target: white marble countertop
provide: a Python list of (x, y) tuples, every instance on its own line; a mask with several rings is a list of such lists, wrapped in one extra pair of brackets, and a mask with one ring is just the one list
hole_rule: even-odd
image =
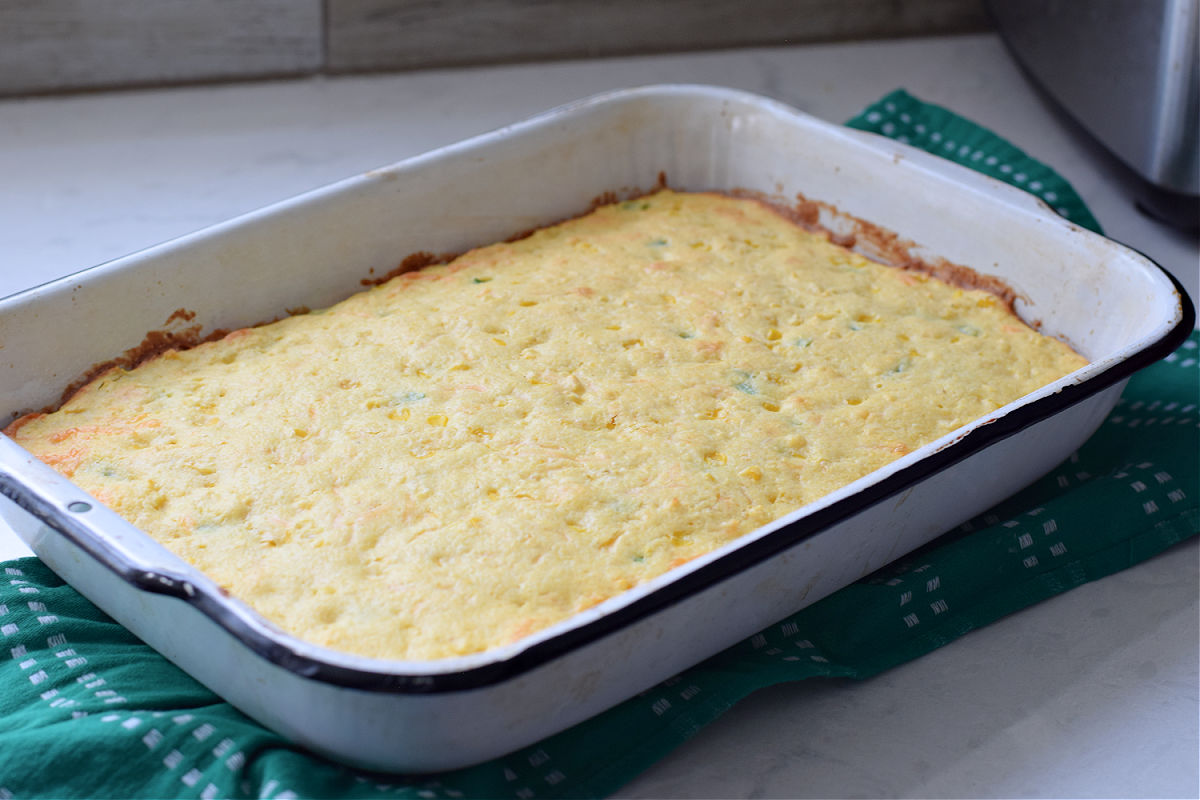
[[(1079, 191), (1109, 235), (1141, 250), (1177, 275), (1195, 298), (1200, 280), (1196, 240), (1162, 227), (1133, 210), (1128, 173), (1051, 108), (1016, 69), (997, 37), (973, 36), (707, 53), (0, 101), (0, 297), (332, 181), (528, 116), (551, 106), (611, 88), (662, 82), (711, 83), (761, 92), (825, 119), (841, 121), (898, 86), (974, 119), (1061, 172)], [(1147, 562), (1019, 613), (866, 682), (814, 681), (770, 689), (748, 699), (619, 792), (625, 797), (1197, 797), (1200, 793), (1198, 546), (1195, 539)], [(29, 553), (13, 533), (0, 524), (0, 560)]]

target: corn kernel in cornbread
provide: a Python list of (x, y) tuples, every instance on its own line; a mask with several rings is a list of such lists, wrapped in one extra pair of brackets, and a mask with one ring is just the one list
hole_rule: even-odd
[(798, 227), (762, 203), (719, 195), (661, 192), (538, 231), (525, 239), (472, 250), (451, 263), (406, 274), (330, 308), (233, 333), (223, 339), (103, 374), (53, 414), (23, 418), (8, 429), (19, 442), (283, 628), (317, 644), (369, 656), (423, 660), (476, 652), (521, 638), (745, 534), (1084, 364), (1069, 348), (1024, 326), (994, 296), (874, 263)]

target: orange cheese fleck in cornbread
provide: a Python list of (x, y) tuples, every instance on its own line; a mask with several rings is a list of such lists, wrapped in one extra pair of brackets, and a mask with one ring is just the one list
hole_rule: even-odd
[(8, 430), (19, 442), (284, 629), (319, 645), (379, 658), (430, 659), (483, 651), (534, 632), (729, 542), (1083, 365), (1068, 347), (1021, 324), (997, 298), (868, 261), (749, 199), (661, 191), (404, 275), (322, 310), (237, 332), (185, 351), (169, 351), (131, 370), (115, 369), (88, 384), (55, 413), (22, 419)]

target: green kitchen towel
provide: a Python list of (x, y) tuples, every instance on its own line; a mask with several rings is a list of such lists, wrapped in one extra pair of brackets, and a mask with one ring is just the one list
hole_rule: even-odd
[[(1084, 447), (1034, 485), (919, 551), (789, 617), (715, 657), (578, 726), (494, 762), (435, 776), (379, 776), (332, 764), (289, 744), (230, 707), (112, 621), (33, 557), (0, 564), (0, 800), (12, 797), (345, 797), (349, 798), (602, 797), (611, 793), (751, 692), (778, 683), (822, 676), (865, 678), (924, 653), (989, 622), (1048, 597), (1137, 563), (1200, 531), (1200, 370), (1195, 333), (1177, 352), (1134, 376), (1117, 408)], [(1060, 212), (1082, 225), (1091, 218), (1065, 182), (989, 133), (980, 130), (965, 158), (988, 166), (988, 153), (1037, 182), (1060, 202)], [(892, 116), (929, 140), (935, 122), (965, 145), (965, 121), (897, 92), (866, 111), (853, 124), (883, 128)]]

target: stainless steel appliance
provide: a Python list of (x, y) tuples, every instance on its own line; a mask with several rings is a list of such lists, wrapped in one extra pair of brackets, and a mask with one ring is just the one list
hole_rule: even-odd
[(1185, 228), (1198, 225), (1196, 200), (1200, 190), (1200, 0), (989, 0), (989, 8), (997, 27), (1018, 62), (1059, 105), (1148, 184), (1148, 191), (1139, 199), (1153, 211), (1172, 213)]

